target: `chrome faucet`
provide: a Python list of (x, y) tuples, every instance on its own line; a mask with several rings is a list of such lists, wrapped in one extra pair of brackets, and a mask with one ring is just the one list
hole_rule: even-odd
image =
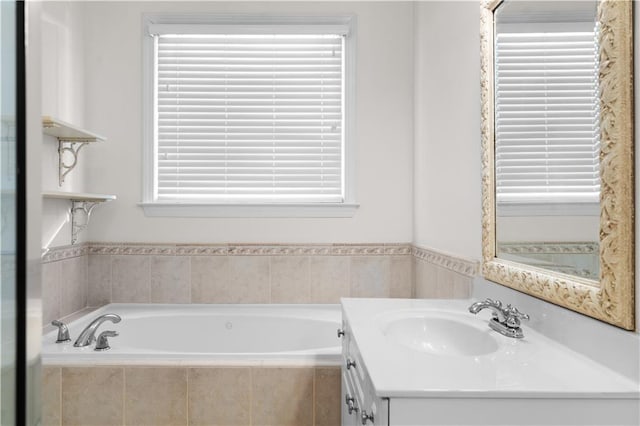
[(58, 331), (56, 343), (61, 343), (66, 342), (71, 340), (69, 333), (69, 331), (67, 325), (63, 322), (59, 320), (55, 320), (51, 322), (51, 325), (58, 327)]
[(114, 323), (118, 323), (121, 321), (121, 317), (116, 314), (109, 313), (102, 315), (91, 322), (81, 333), (75, 342), (73, 347), (82, 347), (90, 345), (94, 341), (96, 340), (95, 335), (97, 329), (102, 323), (106, 321), (110, 321)]
[(97, 351), (105, 351), (110, 349), (108, 338), (111, 337), (115, 337), (119, 335), (119, 332), (108, 330), (103, 332), (98, 336), (94, 350)]
[(505, 336), (515, 338), (524, 338), (523, 330), (520, 328), (521, 320), (529, 320), (529, 315), (521, 313), (518, 309), (508, 304), (505, 308), (501, 301), (497, 301), (487, 298), (486, 300), (473, 303), (469, 308), (469, 312), (476, 314), (486, 308), (492, 310), (492, 318), (489, 322), (489, 326), (494, 330)]

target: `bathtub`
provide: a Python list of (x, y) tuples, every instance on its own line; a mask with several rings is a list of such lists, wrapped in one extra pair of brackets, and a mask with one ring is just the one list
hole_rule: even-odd
[[(340, 339), (335, 335), (341, 321), (340, 305), (218, 305), (110, 304), (85, 314), (69, 323), (71, 342), (56, 344), (56, 329), (43, 334), (42, 359), (44, 365), (67, 366), (141, 365), (150, 366), (249, 365), (253, 366), (290, 365), (336, 366), (340, 364)], [(123, 318), (117, 325), (107, 321), (99, 327), (97, 334), (106, 330), (116, 330), (120, 335), (109, 339), (111, 349), (106, 351), (94, 351), (94, 344), (80, 349), (72, 346), (83, 328), (95, 318), (106, 313), (116, 313)]]

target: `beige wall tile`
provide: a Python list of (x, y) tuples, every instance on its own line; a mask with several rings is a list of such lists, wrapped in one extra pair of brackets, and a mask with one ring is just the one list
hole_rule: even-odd
[(390, 265), (391, 265), (390, 258), (385, 256), (364, 256), (362, 257), (356, 256), (351, 258), (350, 277), (351, 297), (390, 297), (391, 280)]
[(102, 426), (123, 425), (123, 414), (124, 382), (123, 368), (110, 368), (94, 367), (84, 368), (74, 367), (72, 368), (62, 368), (62, 424), (66, 426), (89, 426), (98, 425)]
[(252, 368), (252, 425), (290, 426), (304, 426), (313, 424), (313, 392), (314, 368)]
[(150, 261), (149, 256), (139, 255), (126, 255), (122, 256), (112, 256), (112, 302), (139, 303), (149, 303), (150, 299)]
[(190, 258), (181, 256), (153, 256), (150, 260), (150, 295), (152, 303), (190, 303), (191, 298), (190, 291)]
[(190, 258), (191, 276), (191, 299), (192, 303), (220, 303), (222, 296), (228, 287), (228, 258), (225, 256), (195, 256)]
[(42, 264), (42, 289), (43, 319), (43, 324), (47, 325), (53, 320), (61, 317), (60, 310), (60, 262), (52, 262)]
[(228, 266), (229, 278), (228, 285), (220, 289), (220, 299), (219, 303), (269, 303), (270, 299), (270, 266), (269, 257), (263, 256), (228, 256)]
[(88, 306), (100, 306), (111, 302), (111, 288), (112, 284), (111, 265), (111, 256), (107, 255), (88, 255)]
[(467, 299), (471, 297), (473, 281), (472, 277), (457, 273), (455, 273), (453, 281), (453, 298)]
[(42, 387), (41, 391), (42, 399), (42, 422), (43, 426), (61, 426), (61, 368), (57, 367), (42, 367)]
[(73, 258), (67, 259), (60, 261), (60, 315), (65, 316), (85, 308), (87, 303), (87, 283), (88, 279), (87, 272), (87, 256), (80, 256)]
[(311, 303), (339, 303), (341, 297), (350, 297), (349, 274), (350, 259), (345, 256), (318, 256), (310, 258), (310, 281)]
[(43, 323), (48, 324), (53, 319), (67, 315), (88, 306), (99, 306), (110, 302), (211, 303), (338, 303), (340, 297), (467, 298), (471, 295), (472, 278), (419, 259), (409, 255), (387, 256), (252, 256), (244, 255), (222, 256), (195, 256), (191, 257), (138, 255), (90, 255), (43, 264)]
[(415, 298), (435, 298), (437, 293), (436, 282), (437, 284), (437, 266), (429, 262), (418, 259), (416, 259), (415, 270)]
[(188, 400), (189, 420), (189, 425), (230, 426), (250, 425), (250, 407), (251, 379), (250, 368), (230, 368), (195, 368), (189, 369), (189, 396)]
[(427, 290), (426, 281), (425, 277), (427, 273), (425, 269), (424, 262), (417, 258), (414, 258), (414, 298), (426, 298)]
[(454, 278), (457, 273), (446, 268), (440, 266), (436, 266), (436, 292), (435, 297), (437, 298), (446, 299), (453, 298), (454, 290)]
[(125, 393), (124, 416), (126, 425), (139, 426), (175, 426), (187, 424), (187, 369), (183, 368), (125, 368)]
[(341, 370), (337, 367), (319, 367), (315, 369), (314, 416), (316, 426), (333, 426), (340, 425), (341, 417)]
[(273, 256), (271, 259), (271, 303), (309, 303), (311, 298), (310, 291), (310, 279), (309, 258), (305, 256)]
[(414, 281), (413, 276), (413, 257), (409, 255), (404, 256), (397, 256), (391, 257), (391, 280), (390, 297), (399, 298), (409, 298), (413, 297), (413, 285)]

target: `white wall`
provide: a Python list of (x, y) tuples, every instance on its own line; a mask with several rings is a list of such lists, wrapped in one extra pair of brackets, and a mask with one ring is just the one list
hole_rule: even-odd
[[(264, 2), (86, 2), (85, 7), (85, 115), (87, 127), (109, 139), (104, 145), (88, 148), (88, 184), (91, 192), (114, 193), (119, 200), (94, 209), (89, 239), (96, 241), (191, 242), (408, 242), (412, 239), (413, 69), (413, 4), (388, 2), (296, 2), (286, 3)], [(357, 18), (356, 134), (357, 156), (357, 201), (361, 205), (353, 219), (288, 219), (266, 218), (230, 219), (221, 218), (147, 218), (139, 206), (142, 191), (141, 54), (141, 17), (143, 12), (167, 12), (191, 12), (313, 15), (355, 14)]]
[(480, 145), (479, 2), (417, 2), (415, 12), (415, 134), (414, 185), (415, 194), (414, 211), (414, 244), (468, 258), (479, 258), (481, 250)]
[[(41, 59), (43, 66), (41, 77), (41, 107), (43, 115), (54, 117), (80, 127), (84, 126), (84, 86), (83, 11), (81, 2), (53, 2), (42, 2), (40, 25), (41, 35)], [(42, 163), (41, 178), (43, 191), (58, 191), (81, 192), (86, 191), (84, 167), (87, 146), (80, 153), (78, 166), (67, 176), (63, 186), (58, 185), (58, 143), (55, 137), (44, 135), (42, 143)], [(71, 236), (71, 227), (69, 217), (70, 202), (66, 200), (58, 200), (44, 199), (42, 215), (42, 247), (52, 247), (70, 244)], [(84, 240), (86, 234), (81, 236), (80, 241)]]
[(84, 90), (83, 38), (82, 34), (83, 26), (82, 3), (70, 1), (48, 1), (43, 3), (41, 19), (42, 53), (42, 62), (45, 66), (42, 75), (42, 110), (44, 115), (52, 115), (66, 121), (82, 125), (84, 120)]

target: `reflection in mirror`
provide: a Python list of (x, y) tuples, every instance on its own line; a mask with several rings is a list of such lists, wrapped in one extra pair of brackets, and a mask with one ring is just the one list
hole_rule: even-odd
[(597, 2), (592, 1), (503, 1), (494, 12), (494, 52), (496, 251), (496, 257), (537, 267), (597, 281), (599, 273), (599, 205), (600, 177), (599, 170), (600, 132), (598, 72), (598, 28), (596, 16)]

